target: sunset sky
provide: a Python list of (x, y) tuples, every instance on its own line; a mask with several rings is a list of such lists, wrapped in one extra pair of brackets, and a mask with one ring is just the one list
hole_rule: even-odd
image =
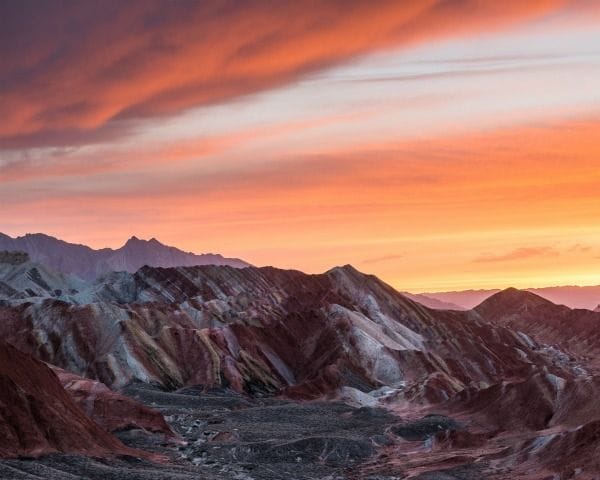
[(94, 247), (119, 247), (133, 234), (189, 250), (240, 257), (252, 263), (319, 272), (347, 262), (402, 289), (416, 292), (473, 288), (600, 284), (600, 0), (552, 0), (272, 1), (0, 1), (0, 232), (15, 236), (37, 231)]

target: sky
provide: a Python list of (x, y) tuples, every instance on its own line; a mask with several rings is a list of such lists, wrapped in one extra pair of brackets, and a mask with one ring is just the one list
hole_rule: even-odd
[(415, 292), (465, 289), (600, 284), (600, 2), (593, 0), (536, 0), (524, 1), (469, 0), (357, 1), (353, 0), (253, 1), (54, 1), (4, 0), (0, 4), (0, 229), (11, 236), (40, 232), (96, 248), (121, 246), (130, 236), (151, 237), (186, 250), (240, 257), (256, 265), (272, 265), (315, 273), (348, 263), (401, 289)]

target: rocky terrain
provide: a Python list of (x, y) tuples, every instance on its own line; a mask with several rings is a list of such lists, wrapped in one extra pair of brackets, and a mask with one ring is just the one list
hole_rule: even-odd
[[(17, 263), (7, 258), (0, 279), (11, 288), (0, 306), (0, 335), (32, 361), (34, 357), (53, 366), (45, 370), (78, 410), (112, 442), (97, 459), (87, 460), (88, 452), (67, 447), (40, 451), (33, 460), (4, 460), (5, 478), (59, 478), (219, 478), (259, 479), (294, 478), (428, 479), (599, 478), (600, 384), (597, 368), (600, 313), (558, 306), (532, 293), (510, 289), (497, 293), (471, 311), (429, 309), (385, 284), (346, 265), (318, 275), (272, 268), (209, 266), (166, 268), (143, 267), (135, 272), (110, 273), (95, 281), (78, 281), (22, 258)], [(135, 461), (120, 448), (149, 452)], [(67, 293), (56, 294), (61, 281)], [(6, 450), (5, 456), (22, 455)]]
[(381, 445), (390, 444), (395, 436), (386, 430), (397, 421), (393, 415), (381, 409), (352, 407), (340, 402), (323, 402), (299, 403), (277, 398), (251, 398), (226, 389), (201, 390), (188, 388), (173, 392), (166, 392), (147, 385), (133, 384), (124, 391), (128, 394), (159, 409), (180, 436), (179, 442), (141, 429), (128, 429), (115, 434), (130, 447), (159, 453), (169, 458), (161, 462), (122, 456), (118, 457), (89, 459), (78, 455), (57, 454), (25, 460), (0, 460), (0, 475), (4, 478), (32, 478), (141, 479), (263, 479), (274, 480), (283, 478), (314, 479), (347, 478), (355, 467), (372, 456)]

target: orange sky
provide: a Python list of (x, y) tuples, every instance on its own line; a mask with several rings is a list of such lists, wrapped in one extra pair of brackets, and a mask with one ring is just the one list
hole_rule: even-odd
[[(241, 257), (257, 265), (273, 265), (316, 273), (347, 262), (404, 290), (421, 291), (514, 286), (527, 287), (565, 284), (600, 284), (600, 90), (600, 33), (597, 3), (580, 0), (519, 2), (509, 9), (485, 0), (442, 2), (424, 0), (410, 4), (384, 3), (377, 10), (368, 2), (308, 2), (312, 8), (254, 3), (241, 7), (219, 1), (185, 11), (163, 11), (167, 3), (114, 4), (100, 16), (89, 2), (74, 3), (60, 12), (40, 12), (33, 1), (2, 15), (0, 66), (0, 111), (7, 120), (0, 128), (0, 231), (14, 236), (39, 231), (95, 247), (120, 246), (129, 236), (154, 237), (183, 249)], [(24, 27), (34, 28), (29, 42), (20, 37)], [(82, 28), (63, 29), (69, 21)]]

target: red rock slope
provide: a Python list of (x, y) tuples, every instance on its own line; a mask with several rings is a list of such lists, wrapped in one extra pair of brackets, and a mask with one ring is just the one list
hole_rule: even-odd
[(115, 454), (132, 454), (139, 455), (142, 453), (127, 448), (118, 440), (85, 415), (63, 388), (57, 377), (50, 368), (41, 362), (5, 343), (0, 343), (0, 457), (33, 456), (55, 452), (77, 453), (93, 456), (107, 456)]
[(111, 390), (101, 382), (81, 377), (56, 367), (52, 367), (63, 387), (88, 416), (106, 430), (110, 432), (114, 432), (132, 429), (140, 429), (153, 433), (161, 433), (168, 437), (177, 437), (167, 423), (161, 413), (134, 400)]

